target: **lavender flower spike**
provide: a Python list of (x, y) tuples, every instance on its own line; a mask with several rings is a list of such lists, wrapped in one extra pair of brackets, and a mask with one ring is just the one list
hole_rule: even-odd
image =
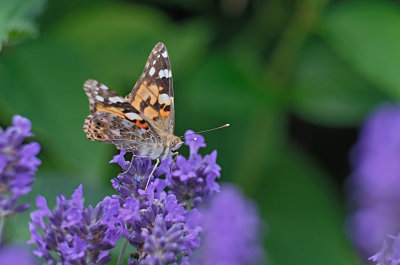
[(378, 251), (384, 239), (389, 234), (393, 234), (398, 233), (400, 226), (400, 210), (399, 206), (400, 202), (400, 148), (400, 106), (392, 104), (385, 104), (376, 109), (368, 118), (363, 127), (360, 134), (359, 139), (352, 153), (352, 161), (353, 171), (350, 177), (350, 184), (351, 198), (356, 206), (356, 210), (350, 217), (348, 230), (351, 234), (353, 241), (362, 254), (367, 257)]
[(216, 163), (217, 151), (215, 150), (210, 154), (203, 157), (198, 153), (199, 148), (206, 146), (203, 135), (193, 133), (193, 131), (188, 130), (185, 134), (185, 145), (189, 146), (190, 151), (190, 155), (188, 159), (180, 155), (177, 158), (176, 163), (172, 164), (172, 173), (167, 172), (167, 183), (170, 188), (172, 193), (176, 195), (178, 200), (183, 202), (185, 206), (188, 205), (196, 207), (206, 198), (214, 193), (219, 191), (219, 186), (215, 179), (220, 178), (220, 166)]
[(211, 265), (215, 264), (222, 265), (251, 265), (260, 264), (265, 255), (261, 243), (262, 223), (253, 202), (245, 198), (237, 188), (232, 185), (223, 185), (221, 192), (211, 199), (209, 206), (203, 212), (204, 219), (203, 223), (204, 231), (202, 234), (202, 242), (200, 248), (195, 252), (190, 264), (195, 265)]
[(68, 200), (61, 194), (57, 199), (57, 204), (52, 212), (48, 207), (44, 197), (38, 196), (36, 203), (38, 208), (37, 210), (31, 213), (32, 222), (28, 225), (31, 233), (31, 238), (28, 243), (37, 245), (34, 254), (45, 259), (47, 264), (51, 265), (56, 264), (78, 264), (82, 265), (91, 264), (99, 265), (106, 264), (112, 259), (108, 251), (115, 246), (115, 243), (119, 238), (116, 227), (110, 227), (105, 219), (105, 215), (103, 211), (103, 204), (99, 203), (94, 209), (90, 206), (86, 209), (83, 204), (82, 191), (82, 184), (75, 191), (70, 200)]
[(31, 124), (29, 120), (16, 114), (13, 118), (13, 125), (4, 130), (0, 127), (0, 217), (10, 215), (16, 212), (21, 212), (27, 209), (30, 205), (26, 204), (17, 204), (19, 197), (28, 193), (32, 190), (30, 186), (34, 180), (33, 176), (41, 162), (36, 156), (40, 150), (40, 145), (35, 142), (23, 144), (25, 138), (33, 135), (31, 132)]
[[(164, 160), (160, 166), (154, 171), (155, 180), (151, 181), (145, 190), (147, 179), (153, 167), (150, 159), (142, 158), (135, 158), (127, 174), (121, 174), (112, 181), (113, 186), (119, 194), (104, 199), (105, 210), (109, 226), (119, 228), (119, 234), (126, 239), (137, 251), (130, 254), (129, 264), (133, 265), (168, 264), (185, 264), (194, 249), (199, 246), (199, 233), (202, 229), (199, 225), (201, 217), (195, 209), (188, 211), (172, 192), (166, 193), (167, 181), (156, 177), (170, 172), (172, 160)], [(129, 162), (125, 161), (123, 151), (111, 161), (117, 163), (124, 169), (129, 166)]]

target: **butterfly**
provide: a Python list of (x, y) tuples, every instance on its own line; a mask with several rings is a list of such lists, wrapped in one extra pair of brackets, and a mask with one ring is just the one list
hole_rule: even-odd
[(148, 157), (158, 162), (172, 156), (181, 146), (183, 142), (180, 138), (174, 135), (175, 116), (173, 83), (169, 57), (164, 43), (158, 43), (151, 52), (142, 74), (130, 93), (124, 98), (101, 83), (95, 80), (87, 80), (84, 84), (84, 90), (88, 96), (91, 114), (85, 120), (83, 129), (90, 140), (113, 144), (119, 149), (131, 152), (138, 157)]

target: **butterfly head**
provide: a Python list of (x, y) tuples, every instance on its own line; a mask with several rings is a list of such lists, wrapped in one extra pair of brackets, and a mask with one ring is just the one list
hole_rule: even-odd
[(183, 142), (179, 137), (175, 136), (174, 135), (172, 140), (171, 138), (170, 145), (170, 150), (173, 152), (175, 152), (182, 146)]
[(164, 139), (166, 144), (164, 146), (164, 150), (160, 156), (161, 160), (163, 160), (171, 156), (182, 146), (183, 142), (180, 138), (171, 134), (165, 136), (166, 138)]

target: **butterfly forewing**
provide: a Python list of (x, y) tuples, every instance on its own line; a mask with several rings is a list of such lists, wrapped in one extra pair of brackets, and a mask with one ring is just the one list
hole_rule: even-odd
[(131, 103), (134, 108), (138, 110), (143, 117), (159, 131), (165, 132), (171, 134), (174, 132), (174, 106), (173, 83), (170, 62), (167, 50), (163, 43), (158, 43), (151, 52), (142, 75), (136, 83), (131, 93), (126, 97), (127, 101)]

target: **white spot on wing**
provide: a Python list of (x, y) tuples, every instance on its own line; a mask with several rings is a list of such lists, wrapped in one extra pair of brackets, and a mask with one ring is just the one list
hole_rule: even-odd
[(150, 76), (153, 76), (155, 72), (155, 68), (153, 67), (152, 67), (149, 72)]
[(103, 84), (101, 84), (100, 88), (103, 90), (108, 90), (108, 88)]
[(109, 101), (113, 103), (124, 102), (124, 100), (118, 96), (113, 96), (115, 97), (111, 97), (110, 96)]
[(156, 62), (156, 61), (155, 59), (153, 62), (153, 66)]
[(129, 118), (131, 120), (136, 120), (134, 119), (138, 120), (142, 120), (142, 119), (139, 115), (135, 113), (130, 112), (125, 114), (127, 118)]
[(161, 94), (158, 99), (158, 100), (160, 104), (164, 104), (169, 105), (170, 103), (170, 97), (166, 94)]
[(167, 52), (168, 51), (164, 51), (162, 54), (163, 57), (166, 58), (167, 58), (168, 55)]
[(158, 55), (157, 58), (160, 58), (160, 55)]
[(170, 77), (168, 69), (163, 69), (165, 70), (160, 70), (159, 73), (159, 78), (163, 78), (163, 77), (167, 78)]
[(100, 96), (97, 95), (96, 98), (98, 101), (103, 102), (104, 102), (104, 98)]

